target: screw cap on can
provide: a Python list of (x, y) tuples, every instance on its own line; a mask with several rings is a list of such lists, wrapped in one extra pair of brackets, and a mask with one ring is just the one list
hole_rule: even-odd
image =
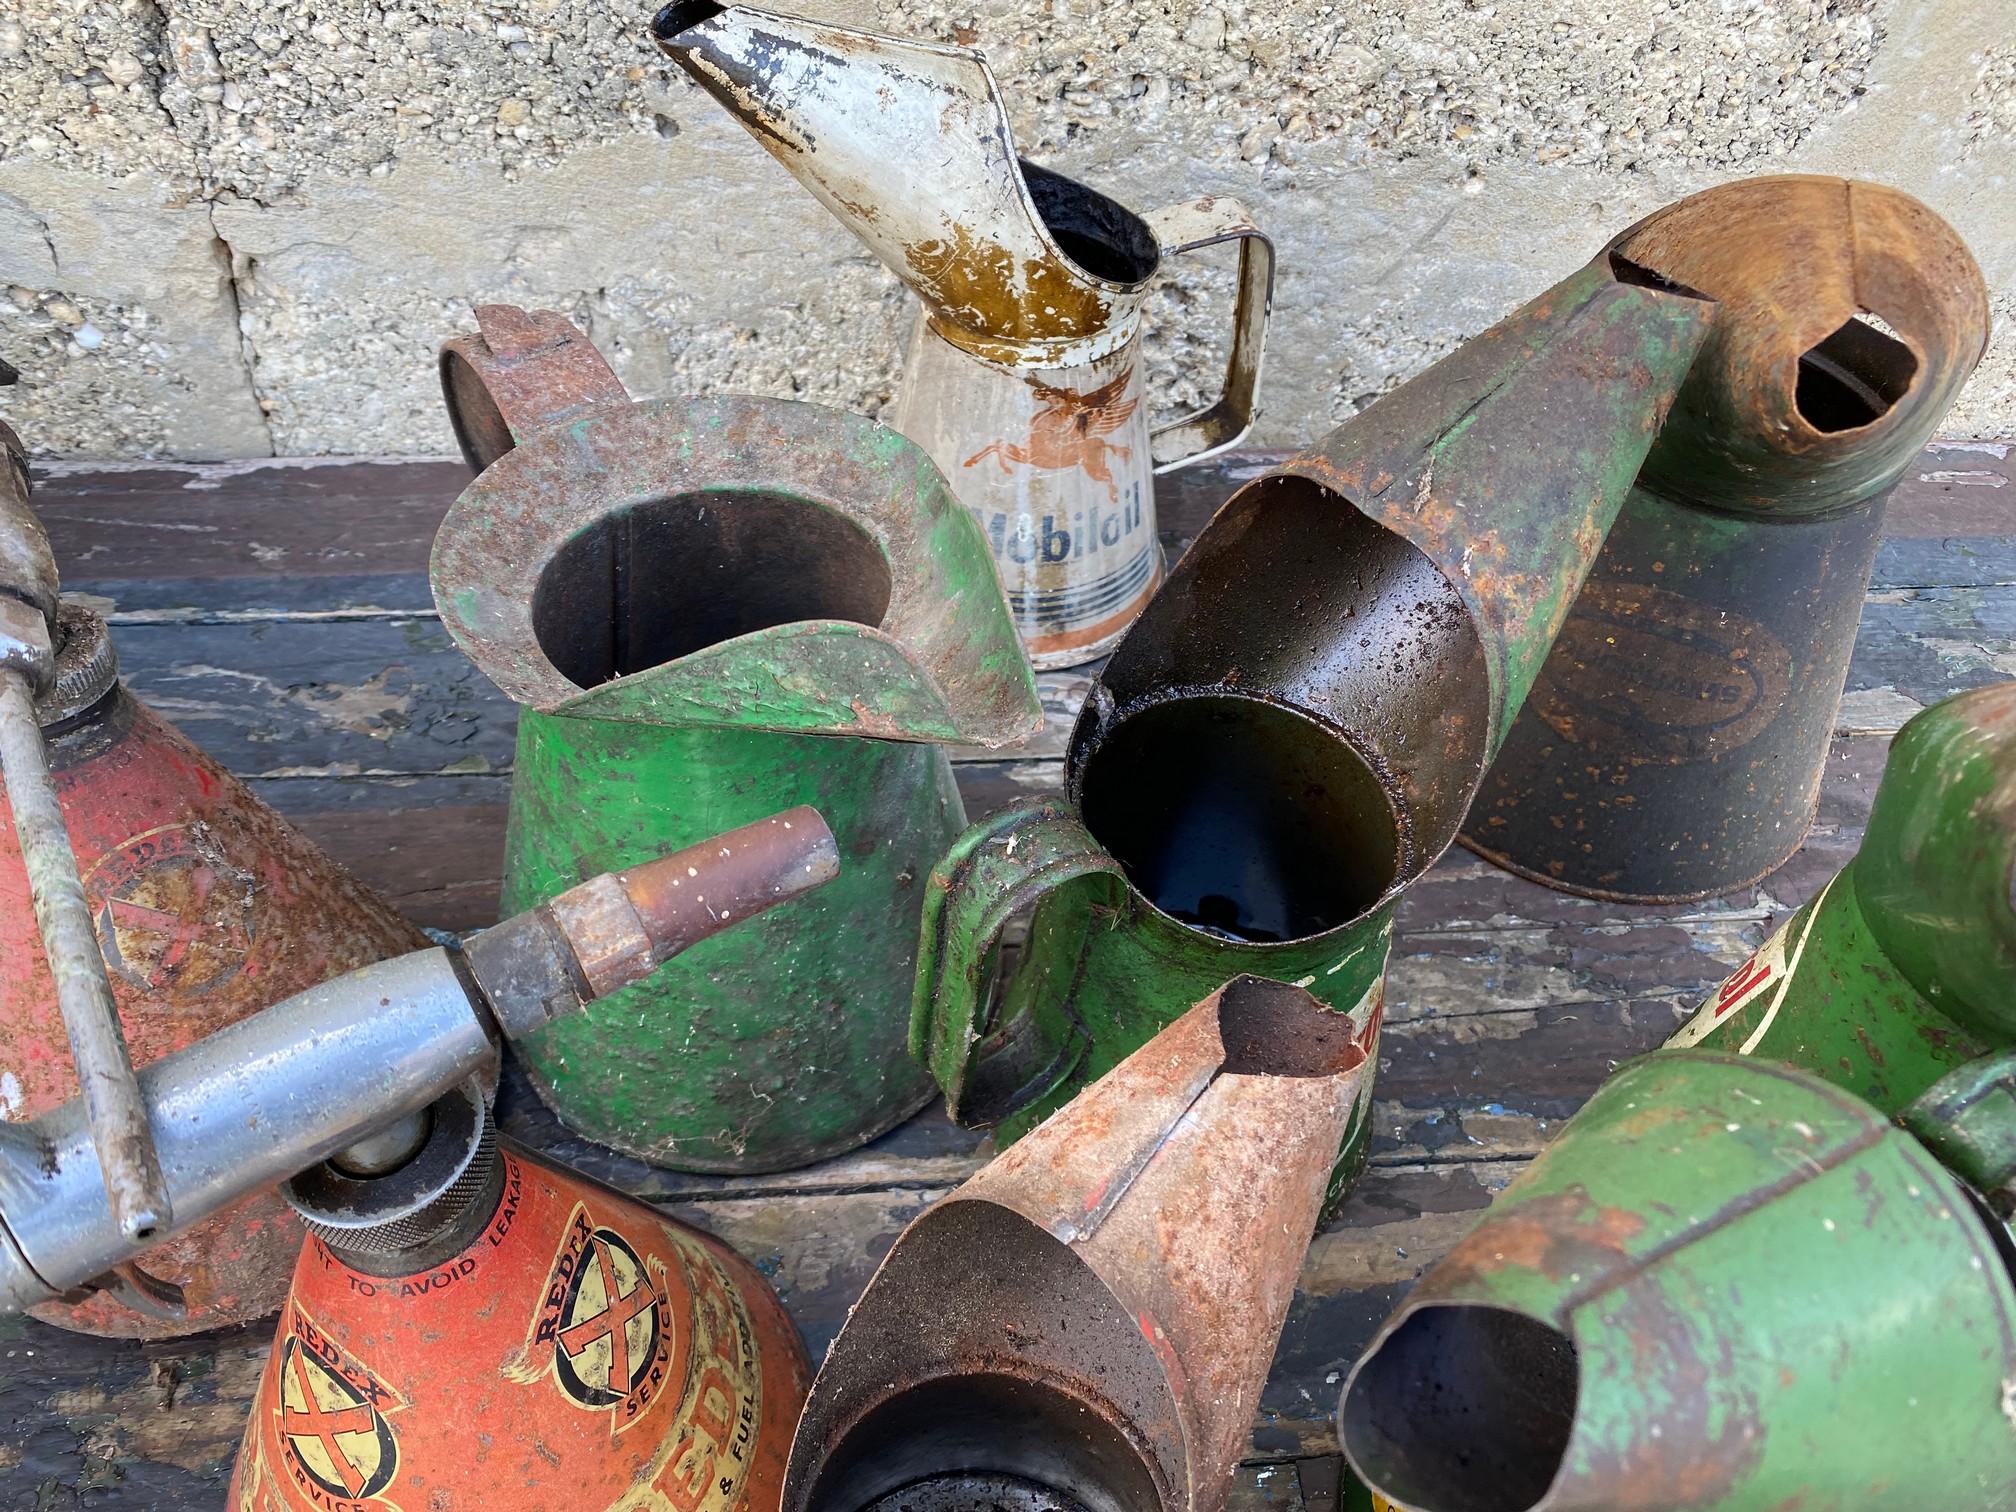
[(117, 686), (118, 658), (104, 618), (83, 606), (65, 601), (58, 610), (56, 629), (55, 676), (52, 685), (36, 699), (36, 717), (45, 731), (63, 725), (89, 711)]

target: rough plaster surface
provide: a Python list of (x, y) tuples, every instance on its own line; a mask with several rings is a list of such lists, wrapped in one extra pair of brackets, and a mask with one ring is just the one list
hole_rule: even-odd
[[(585, 325), (638, 394), (745, 389), (879, 412), (894, 391), (910, 311), (900, 287), (704, 95), (644, 43), (648, 9), (594, 0), (313, 0), (0, 0), (0, 347), (25, 373), (0, 408), (48, 453), (189, 456), (448, 450), (433, 374), (433, 349), (488, 298), (559, 308)], [(1603, 239), (1662, 202), (1731, 177), (1778, 170), (1858, 173), (1910, 188), (1955, 222), (1985, 264), (2003, 329), (1948, 427), (1956, 434), (2016, 434), (2016, 52), (2007, 0), (1219, 0), (818, 0), (801, 8), (844, 22), (979, 45), (1000, 77), (1023, 151), (1144, 208), (1209, 192), (1239, 196), (1278, 240), (1281, 268), (1258, 442), (1289, 443), (1320, 433), (1585, 259)], [(1215, 385), (1231, 295), (1228, 259), (1213, 253), (1172, 270), (1149, 310), (1150, 389), (1165, 412), (1200, 404)]]

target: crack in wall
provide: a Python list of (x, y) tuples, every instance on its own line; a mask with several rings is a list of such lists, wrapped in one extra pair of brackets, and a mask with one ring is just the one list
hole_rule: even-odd
[(233, 336), (249, 394), (256, 409), (269, 456), (277, 456), (278, 452), (270, 408), (261, 394), (256, 372), (258, 358), (245, 329), (244, 293), (256, 263), (251, 257), (241, 257), (223, 234), (216, 220), (217, 199), (205, 194), (206, 215), (212, 234), (214, 251), (219, 259), (225, 303), (233, 328)]

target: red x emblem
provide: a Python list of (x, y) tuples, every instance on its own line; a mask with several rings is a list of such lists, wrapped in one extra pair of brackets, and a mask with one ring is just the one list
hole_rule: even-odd
[(631, 1390), (632, 1374), (626, 1327), (631, 1320), (655, 1305), (658, 1299), (647, 1278), (640, 1272), (631, 1291), (620, 1294), (616, 1265), (607, 1241), (598, 1233), (593, 1237), (594, 1261), (602, 1279), (606, 1303), (601, 1311), (562, 1330), (557, 1337), (571, 1359), (605, 1335), (610, 1341), (611, 1352), (606, 1390), (620, 1396)]

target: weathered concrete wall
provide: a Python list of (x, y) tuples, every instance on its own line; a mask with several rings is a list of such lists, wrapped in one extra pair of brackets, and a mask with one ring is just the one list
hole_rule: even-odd
[[(556, 307), (585, 324), (637, 393), (742, 389), (878, 411), (894, 389), (909, 312), (897, 283), (643, 37), (649, 9), (597, 0), (0, 0), (0, 347), (25, 373), (0, 406), (41, 450), (77, 455), (206, 457), (447, 451), (432, 352), (486, 298)], [(2016, 9), (2009, 0), (919, 0), (801, 0), (799, 9), (888, 31), (977, 42), (1001, 75), (1024, 152), (1145, 208), (1211, 191), (1240, 196), (1278, 239), (1281, 271), (1258, 441), (1286, 444), (1318, 433), (1585, 259), (1605, 236), (1662, 202), (1733, 176), (1791, 170), (1866, 175), (1919, 193), (1971, 240), (1995, 293), (2000, 332), (1948, 428), (1953, 434), (2016, 435)], [(1154, 391), (1174, 409), (1213, 384), (1230, 275), (1208, 257), (1174, 275), (1150, 312)]]

